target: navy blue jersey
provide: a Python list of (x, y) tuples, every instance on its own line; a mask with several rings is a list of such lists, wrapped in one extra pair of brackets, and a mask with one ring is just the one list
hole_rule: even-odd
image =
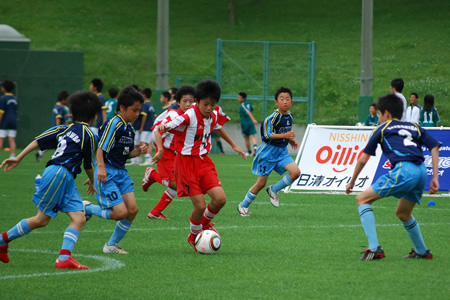
[(268, 139), (274, 134), (282, 134), (287, 132), (292, 131), (293, 117), (291, 113), (284, 115), (277, 110), (265, 119), (261, 124), (261, 137), (262, 141), (268, 144), (279, 147), (285, 147), (289, 144), (289, 139)]
[(59, 165), (65, 167), (74, 177), (81, 172), (81, 163), (86, 171), (94, 167), (95, 159), (95, 155), (97, 148), (97, 142), (96, 137), (90, 129), (88, 125), (89, 124), (76, 122), (68, 126), (62, 125), (53, 127), (36, 137), (40, 150), (51, 149), (56, 149), (52, 157), (46, 166), (55, 165)]
[(0, 123), (0, 129), (13, 129), (13, 130), (17, 129), (17, 111), (18, 103), (16, 97), (12, 94), (8, 93), (0, 97), (0, 113), (4, 113), (2, 119)]
[(118, 169), (124, 169), (129, 154), (134, 148), (134, 142), (135, 132), (131, 123), (127, 123), (118, 115), (107, 122), (101, 127), (99, 135), (100, 139), (98, 147), (104, 151), (104, 162)]
[(382, 124), (372, 132), (372, 134), (364, 151), (364, 153), (374, 156), (378, 143), (380, 144), (384, 155), (388, 158), (393, 169), (397, 163), (403, 161), (409, 161), (420, 165), (424, 160), (421, 146), (424, 145), (430, 150), (437, 146), (441, 146), (441, 143), (437, 141), (422, 128), (414, 123), (398, 121), (399, 120), (391, 120)]
[(52, 117), (51, 126), (56, 126), (56, 119), (61, 119), (60, 125), (65, 124), (66, 110), (66, 109), (64, 105), (56, 104), (55, 105), (52, 112)]
[(102, 125), (106, 120), (103, 120), (103, 110), (106, 110), (107, 108), (106, 104), (106, 100), (102, 94), (100, 93), (101, 94), (97, 94), (102, 104), (102, 110), (99, 114), (96, 122), (94, 126), (93, 124), (93, 127), (100, 128)]
[(141, 109), (141, 115), (145, 115), (147, 116), (146, 120), (144, 124), (143, 130), (146, 131), (151, 131), (152, 126), (153, 126), (155, 115), (155, 110), (151, 102), (144, 102)]

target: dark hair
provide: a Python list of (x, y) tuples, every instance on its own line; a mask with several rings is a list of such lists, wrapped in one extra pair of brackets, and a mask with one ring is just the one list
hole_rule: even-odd
[(396, 78), (391, 81), (391, 87), (395, 88), (395, 90), (399, 93), (401, 93), (404, 87), (404, 82), (402, 78)]
[(171, 99), (171, 96), (169, 92), (167, 91), (165, 91), (160, 94), (165, 98), (169, 100)]
[(176, 95), (176, 94), (178, 90), (178, 88), (174, 87), (172, 87), (168, 90), (171, 91), (172, 94)]
[(9, 93), (12, 92), (15, 86), (13, 82), (10, 80), (4, 80), (2, 83), (2, 85), (6, 91), (7, 92)]
[(431, 94), (426, 94), (424, 98), (424, 109), (425, 111), (430, 112), (431, 110), (434, 106), (434, 96)]
[(117, 97), (117, 96), (119, 92), (120, 91), (116, 88), (112, 87), (108, 90), (108, 92), (111, 98), (113, 98)]
[(61, 91), (60, 91), (57, 96), (57, 101), (60, 101), (68, 98), (69, 97), (69, 93), (65, 90)]
[(101, 102), (96, 94), (90, 91), (77, 91), (68, 98), (69, 106), (73, 116), (73, 121), (83, 122), (88, 123), (97, 115), (101, 112), (102, 103)]
[(129, 85), (122, 90), (118, 98), (118, 103), (117, 108), (118, 112), (120, 110), (120, 106), (124, 106), (126, 108), (133, 105), (136, 101), (142, 104), (144, 101), (144, 99), (141, 93), (135, 88), (131, 85)]
[(142, 94), (143, 94), (149, 99), (151, 98), (152, 94), (152, 90), (149, 88), (143, 88), (142, 90)]
[(288, 93), (292, 99), (292, 92), (289, 88), (285, 87), (280, 87), (275, 93), (275, 100), (277, 100), (280, 93)]
[(94, 78), (91, 82), (93, 86), (97, 89), (97, 92), (101, 92), (103, 88), (103, 82), (102, 80), (98, 78)]
[(195, 90), (193, 86), (189, 85), (185, 85), (176, 90), (178, 91), (177, 92), (175, 96), (176, 101), (179, 103), (182, 97), (186, 95), (192, 95), (195, 99)]
[(374, 102), (373, 104), (370, 105), (370, 107), (374, 107), (376, 110), (377, 106)]
[(246, 99), (247, 98), (247, 94), (245, 92), (241, 92), (237, 95), (239, 95), (243, 98)]
[(199, 102), (204, 99), (210, 99), (215, 100), (218, 102), (220, 99), (221, 94), (221, 90), (220, 85), (216, 82), (212, 80), (206, 80), (199, 82), (195, 88), (195, 97), (197, 102)]
[(378, 98), (377, 107), (381, 114), (384, 114), (385, 111), (389, 111), (393, 119), (394, 118), (400, 119), (402, 118), (403, 110), (403, 103), (401, 99), (394, 94), (391, 93), (384, 96)]
[(410, 94), (410, 96), (413, 95), (418, 99), (419, 97), (417, 93), (414, 92)]

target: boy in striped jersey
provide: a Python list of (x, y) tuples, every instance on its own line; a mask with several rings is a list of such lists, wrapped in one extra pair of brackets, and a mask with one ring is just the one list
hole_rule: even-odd
[(88, 220), (93, 214), (104, 219), (112, 219), (118, 221), (112, 236), (103, 248), (103, 253), (113, 253), (128, 254), (118, 244), (129, 230), (134, 219), (138, 213), (138, 209), (134, 192), (133, 182), (128, 174), (125, 164), (128, 158), (133, 158), (143, 153), (146, 153), (147, 148), (146, 144), (142, 144), (139, 148), (134, 149), (135, 132), (132, 124), (138, 117), (144, 100), (142, 94), (132, 86), (128, 86), (121, 91), (118, 100), (119, 111), (117, 115), (107, 122), (103, 124), (100, 130), (98, 149), (96, 157), (98, 162), (95, 172), (95, 187), (98, 192), (96, 196), (99, 205), (94, 205), (87, 201), (84, 201), (86, 217)]
[(360, 217), (369, 245), (364, 249), (361, 260), (368, 260), (381, 259), (385, 257), (384, 251), (378, 242), (373, 211), (371, 205), (375, 201), (388, 196), (393, 196), (399, 199), (396, 211), (396, 215), (402, 222), (415, 247), (405, 258), (429, 259), (433, 258), (431, 251), (427, 249), (422, 237), (419, 225), (411, 213), (416, 203), (420, 204), (420, 200), (427, 180), (427, 174), (422, 151), (422, 144), (431, 150), (433, 173), (429, 188), (431, 195), (439, 190), (438, 171), (439, 149), (441, 143), (437, 141), (422, 128), (415, 123), (400, 121), (403, 113), (403, 101), (394, 94), (389, 94), (378, 99), (377, 106), (379, 112), (381, 125), (373, 131), (362, 155), (358, 160), (351, 180), (346, 187), (347, 195), (352, 192), (355, 182), (371, 155), (375, 155), (376, 149), (379, 143), (384, 154), (389, 160), (392, 166), (392, 170), (379, 178), (368, 189), (357, 195), (356, 200)]
[(279, 108), (261, 123), (261, 135), (262, 143), (258, 148), (253, 163), (252, 173), (258, 176), (256, 183), (249, 189), (243, 201), (239, 204), (237, 208), (241, 216), (249, 216), (249, 206), (255, 199), (257, 195), (266, 185), (270, 173), (274, 170), (281, 176), (287, 171), (288, 173), (278, 182), (274, 185), (270, 185), (266, 190), (274, 207), (279, 207), (279, 202), (278, 191), (289, 185), (300, 176), (300, 171), (297, 165), (289, 154), (286, 146), (290, 144), (294, 150), (299, 146), (295, 139), (295, 132), (292, 131), (293, 119), (292, 115), (289, 110), (293, 103), (291, 89), (284, 87), (280, 87), (275, 94), (275, 105)]
[[(154, 208), (150, 210), (147, 216), (150, 219), (168, 219), (162, 212), (169, 205), (176, 195), (176, 185), (174, 171), (174, 163), (176, 154), (175, 133), (167, 132), (163, 134), (155, 131), (156, 153), (153, 161), (157, 164), (158, 171), (151, 167), (147, 168), (142, 183), (143, 190), (147, 192), (149, 188), (155, 181), (167, 187), (160, 200)], [(158, 116), (151, 130), (156, 128), (161, 124), (169, 122), (178, 116), (184, 114), (187, 110), (194, 103), (195, 93), (194, 86), (186, 85), (178, 89), (175, 97), (178, 109), (174, 109), (170, 108)]]
[(86, 221), (83, 210), (83, 203), (74, 181), (77, 174), (81, 173), (81, 167), (82, 163), (87, 174), (88, 194), (93, 194), (95, 190), (94, 185), (94, 166), (97, 143), (96, 137), (89, 127), (94, 123), (101, 110), (101, 103), (97, 95), (91, 92), (80, 91), (73, 94), (69, 99), (74, 123), (68, 126), (62, 125), (53, 127), (38, 136), (15, 158), (6, 159), (1, 165), (0, 169), (5, 165), (5, 171), (15, 168), (26, 155), (38, 147), (42, 150), (49, 149), (57, 149), (47, 164), (42, 177), (39, 190), (35, 193), (32, 199), (38, 209), (37, 215), (28, 219), (24, 219), (11, 229), (0, 236), (0, 260), (5, 263), (9, 263), (8, 243), (13, 240), (29, 233), (34, 229), (46, 226), (52, 218), (56, 217), (58, 211), (64, 212), (71, 218), (71, 222), (65, 232), (61, 252), (55, 264), (57, 269), (89, 269), (76, 261), (71, 255), (73, 249), (77, 241), (79, 233)]
[[(215, 82), (208, 79), (199, 83), (195, 89), (196, 103), (182, 115), (167, 123), (159, 126), (159, 130), (163, 132), (186, 126), (180, 135), (176, 137), (180, 141), (175, 160), (175, 174), (178, 198), (189, 196), (193, 204), (193, 209), (190, 219), (190, 234), (187, 241), (195, 250), (195, 238), (201, 231), (206, 229), (215, 230), (211, 221), (216, 216), (227, 201), (225, 193), (221, 185), (214, 163), (208, 156), (211, 149), (211, 134), (213, 130), (229, 144), (235, 152), (239, 153), (243, 159), (246, 159), (245, 152), (235, 144), (222, 127), (225, 122), (229, 119), (217, 105), (221, 94), (220, 86)], [(204, 194), (208, 194), (211, 198), (211, 202), (206, 206)]]

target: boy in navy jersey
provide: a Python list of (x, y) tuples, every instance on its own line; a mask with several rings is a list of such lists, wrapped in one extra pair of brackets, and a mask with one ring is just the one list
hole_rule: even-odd
[(433, 259), (430, 249), (427, 249), (423, 240), (418, 223), (412, 215), (413, 208), (420, 201), (427, 178), (421, 146), (425, 145), (430, 150), (432, 158), (433, 176), (430, 185), (430, 194), (436, 193), (439, 189), (438, 170), (439, 148), (441, 144), (428, 134), (425, 130), (414, 123), (399, 121), (402, 117), (403, 111), (403, 103), (394, 93), (379, 98), (377, 105), (379, 112), (381, 125), (374, 130), (362, 155), (357, 163), (351, 180), (346, 187), (346, 194), (351, 193), (358, 175), (364, 167), (370, 156), (374, 155), (378, 144), (380, 144), (383, 152), (392, 165), (392, 170), (387, 174), (381, 177), (369, 188), (356, 197), (360, 218), (370, 246), (365, 248), (361, 260), (368, 260), (381, 259), (385, 257), (384, 251), (378, 243), (373, 212), (371, 206), (373, 202), (384, 197), (393, 196), (399, 199), (396, 214), (403, 224), (415, 247), (405, 258)]
[(93, 213), (100, 218), (118, 220), (112, 236), (108, 242), (104, 245), (103, 253), (113, 253), (128, 254), (118, 244), (128, 231), (132, 223), (138, 212), (134, 191), (133, 182), (127, 172), (125, 165), (128, 158), (134, 158), (142, 153), (146, 153), (147, 148), (145, 144), (141, 145), (139, 149), (134, 149), (134, 144), (135, 132), (132, 124), (136, 120), (140, 113), (141, 107), (144, 100), (140, 92), (132, 86), (128, 86), (121, 91), (118, 100), (118, 104), (119, 110), (117, 115), (107, 122), (103, 124), (100, 130), (100, 138), (96, 157), (98, 164), (95, 171), (95, 186), (98, 192), (96, 195), (99, 205), (94, 205), (87, 201), (84, 201), (86, 217), (89, 219)]
[(288, 173), (278, 182), (274, 185), (269, 186), (266, 190), (270, 197), (270, 201), (274, 207), (279, 207), (279, 202), (278, 191), (289, 185), (300, 176), (300, 171), (297, 165), (288, 153), (287, 146), (289, 143), (293, 149), (297, 149), (298, 145), (295, 139), (295, 134), (292, 130), (293, 118), (289, 110), (293, 103), (291, 89), (284, 87), (280, 87), (275, 94), (275, 105), (279, 108), (261, 123), (261, 133), (262, 143), (258, 148), (253, 163), (252, 173), (258, 176), (256, 183), (249, 189), (244, 199), (238, 206), (238, 210), (241, 216), (249, 216), (249, 206), (255, 199), (257, 195), (266, 185), (270, 173), (274, 170), (282, 176), (287, 170)]
[(9, 142), (11, 151), (10, 154), (10, 158), (15, 157), (16, 152), (16, 144), (15, 140), (17, 132), (17, 112), (18, 104), (17, 99), (12, 93), (15, 86), (13, 82), (9, 80), (4, 80), (1, 85), (1, 91), (5, 94), (0, 97), (0, 152), (2, 151), (4, 139), (8, 137)]
[(34, 195), (32, 199), (38, 209), (37, 215), (28, 219), (24, 219), (11, 229), (0, 236), (0, 260), (5, 263), (9, 263), (8, 243), (13, 240), (29, 233), (33, 230), (47, 225), (51, 219), (56, 217), (58, 211), (64, 212), (71, 218), (71, 222), (65, 232), (61, 251), (55, 265), (57, 269), (69, 268), (74, 269), (89, 269), (71, 257), (71, 253), (77, 241), (79, 233), (86, 221), (83, 210), (83, 203), (74, 181), (76, 177), (81, 171), (82, 163), (88, 177), (88, 194), (93, 194), (95, 190), (94, 185), (94, 170), (95, 154), (97, 147), (97, 139), (89, 127), (93, 124), (101, 110), (101, 102), (94, 93), (82, 91), (73, 94), (69, 99), (74, 123), (68, 126), (62, 125), (53, 127), (38, 136), (15, 158), (6, 159), (1, 165), (0, 169), (5, 165), (5, 171), (15, 168), (27, 154), (37, 147), (41, 149), (56, 149), (56, 150), (43, 173), (39, 190)]

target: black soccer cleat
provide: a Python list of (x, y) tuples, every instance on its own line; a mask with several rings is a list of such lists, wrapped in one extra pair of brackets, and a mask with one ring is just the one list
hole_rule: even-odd
[(385, 258), (385, 253), (381, 246), (378, 246), (376, 250), (375, 251), (371, 251), (367, 246), (362, 253), (364, 253), (360, 260), (367, 260), (365, 261), (374, 260)]
[(403, 258), (410, 259), (433, 259), (433, 256), (430, 250), (428, 248), (425, 253), (421, 255), (421, 254), (416, 253), (414, 247), (409, 254)]

